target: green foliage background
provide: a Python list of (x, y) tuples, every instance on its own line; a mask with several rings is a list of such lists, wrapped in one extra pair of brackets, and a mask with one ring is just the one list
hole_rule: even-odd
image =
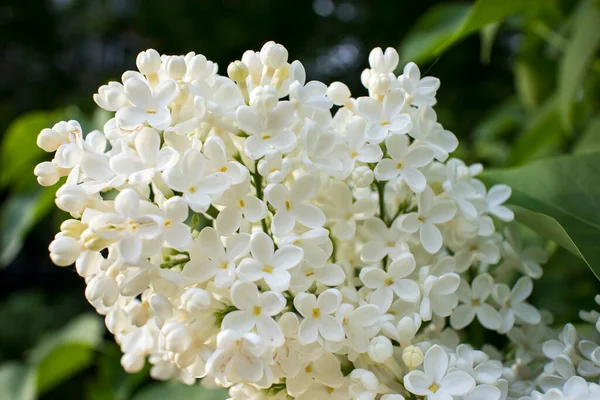
[(85, 131), (101, 127), (107, 116), (97, 111), (91, 97), (98, 86), (134, 67), (136, 53), (151, 46), (164, 53), (201, 52), (224, 67), (248, 48), (257, 49), (268, 39), (284, 43), (292, 56), (303, 61), (312, 79), (347, 82), (356, 95), (362, 94), (359, 77), (371, 47), (397, 46), (403, 63), (415, 60), (424, 72), (442, 80), (436, 108), (441, 123), (461, 139), (457, 157), (486, 165), (486, 183), (507, 183), (513, 187), (512, 203), (526, 241), (544, 244), (551, 255), (543, 278), (535, 284), (545, 289), (534, 293), (536, 306), (552, 310), (558, 323), (577, 319), (577, 310), (592, 307), (592, 297), (600, 288), (593, 274), (600, 277), (600, 28), (600, 2), (596, 0), (544, 0), (410, 1), (324, 0), (289, 2), (261, 0), (194, 1), (126, 0), (10, 0), (0, 5), (0, 136), (0, 262), (5, 268), (0, 270), (0, 400), (51, 399), (119, 400), (186, 399), (224, 399), (224, 392), (150, 381), (147, 368), (137, 374), (127, 375), (119, 364), (120, 352), (105, 330), (102, 320), (85, 302), (83, 281), (70, 269), (51, 266), (45, 249), (65, 216), (53, 207), (55, 188), (39, 188), (31, 171), (47, 155), (34, 145), (38, 131), (62, 119), (80, 119)]

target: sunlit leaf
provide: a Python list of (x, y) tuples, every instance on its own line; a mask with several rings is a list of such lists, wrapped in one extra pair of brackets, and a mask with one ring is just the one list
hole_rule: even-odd
[(36, 111), (22, 115), (13, 121), (5, 133), (0, 148), (0, 187), (5, 187), (9, 185), (15, 185), (22, 186), (24, 181), (35, 184), (35, 178), (33, 175), (33, 169), (38, 162), (43, 158), (46, 153), (36, 145), (37, 136), (42, 129), (50, 127), (63, 118), (63, 112), (59, 111), (50, 112), (40, 111)]
[(48, 187), (46, 188), (39, 188), (35, 191), (31, 193), (18, 193), (9, 195), (8, 199), (2, 205), (0, 212), (0, 266), (6, 266), (14, 259), (21, 249), (26, 235), (33, 227), (38, 222), (53, 209), (55, 196), (57, 187)]
[(212, 400), (223, 400), (228, 398), (227, 390), (223, 389), (207, 389), (197, 384), (195, 385), (189, 386), (176, 382), (169, 382), (165, 383), (154, 384), (144, 389), (134, 396), (132, 400), (162, 400), (166, 399), (173, 400), (187, 400), (191, 399)]
[(401, 67), (410, 61), (420, 64), (430, 61), (436, 56), (435, 50), (441, 46), (447, 39), (461, 24), (469, 12), (470, 8), (470, 4), (466, 3), (451, 3), (449, 4), (440, 4), (433, 7), (426, 13), (418, 19), (416, 23), (406, 35), (399, 48), (399, 52), (401, 60)]
[(586, 74), (600, 45), (600, 4), (596, 1), (588, 1), (583, 3), (576, 15), (573, 25), (573, 31), (571, 37), (559, 66), (558, 93), (559, 104), (561, 112), (562, 121), (567, 128), (570, 128), (572, 124), (572, 104), (577, 92), (581, 87)]
[(542, 235), (555, 241), (583, 259), (597, 277), (600, 277), (600, 186), (597, 181), (600, 174), (600, 152), (583, 155), (567, 155), (537, 161), (522, 167), (503, 170), (488, 170), (482, 175), (488, 184), (503, 183), (512, 186), (513, 193), (508, 203), (523, 208), (524, 212), (517, 209), (517, 219), (528, 225)]
[(35, 383), (35, 372), (31, 368), (24, 364), (15, 362), (0, 364), (0, 399), (13, 400), (33, 400), (36, 398)]

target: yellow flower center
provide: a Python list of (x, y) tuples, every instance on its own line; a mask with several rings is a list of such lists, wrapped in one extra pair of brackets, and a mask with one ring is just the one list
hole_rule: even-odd
[(319, 318), (320, 316), (320, 310), (317, 306), (317, 308), (313, 308), (312, 312), (312, 316), (315, 318)]
[(260, 315), (262, 310), (260, 306), (254, 306), (253, 309), (253, 314), (254, 316), (258, 316)]
[(290, 201), (285, 201), (285, 206), (287, 211), (288, 209), (288, 211), (292, 209), (292, 205)]
[(403, 166), (402, 162), (398, 162), (396, 165), (397, 170), (398, 169), (401, 169)]
[(146, 108), (146, 113), (151, 114), (157, 114), (157, 110), (156, 109), (148, 108), (147, 110)]
[(354, 158), (358, 156), (358, 153), (356, 152), (352, 152), (351, 155), (352, 158)]
[(170, 220), (165, 220), (164, 225), (166, 227), (168, 227), (172, 225), (172, 221)]
[(240, 207), (244, 207), (245, 205), (245, 204), (244, 200), (239, 200), (239, 203)]
[(196, 192), (196, 188), (192, 186), (190, 186), (189, 188), (188, 186), (188, 191), (193, 194), (194, 193)]
[(392, 285), (394, 282), (393, 278), (389, 277), (391, 278), (387, 278), (385, 281), (385, 284), (388, 286)]
[(432, 384), (429, 388), (430, 391), (434, 393), (439, 389), (438, 385), (434, 384)]
[(263, 272), (268, 273), (269, 273), (269, 274), (273, 272), (273, 267), (269, 265), (265, 265), (263, 268)]
[(481, 304), (480, 300), (478, 299), (472, 299), (472, 305), (475, 306), (480, 306)]
[(220, 172), (225, 172), (229, 169), (225, 166), (223, 166), (220, 170)]

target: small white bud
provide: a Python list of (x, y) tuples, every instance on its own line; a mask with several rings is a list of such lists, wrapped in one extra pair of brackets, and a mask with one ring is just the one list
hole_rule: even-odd
[(385, 95), (390, 90), (392, 86), (392, 82), (390, 76), (386, 74), (376, 73), (371, 75), (368, 81), (368, 88), (373, 94), (380, 95)]
[(47, 152), (53, 152), (57, 150), (60, 145), (64, 144), (64, 142), (58, 133), (52, 129), (45, 128), (38, 134), (37, 141), (37, 146)]
[(327, 96), (332, 100), (335, 105), (339, 106), (343, 106), (351, 97), (351, 93), (348, 87), (344, 83), (340, 82), (334, 82), (327, 88)]
[(273, 87), (267, 86), (259, 86), (252, 90), (250, 94), (250, 106), (266, 111), (270, 111), (274, 109), (278, 102), (278, 97), (277, 93)]
[(190, 288), (185, 291), (181, 296), (181, 308), (190, 313), (196, 313), (200, 312), (205, 311), (211, 302), (211, 298), (209, 294), (204, 290), (200, 288)]
[(88, 202), (88, 196), (85, 190), (81, 186), (74, 184), (65, 184), (59, 188), (56, 194), (55, 204), (62, 210), (71, 213), (82, 213)]
[(365, 166), (356, 167), (352, 173), (352, 181), (356, 187), (361, 188), (369, 187), (374, 179), (374, 173), (369, 167)]
[(269, 66), (270, 68), (277, 69), (283, 66), (287, 62), (288, 56), (288, 50), (282, 45), (271, 41), (264, 44), (260, 52), (260, 58), (263, 64)]
[(388, 47), (383, 54), (381, 47), (377, 47), (372, 50), (369, 55), (369, 63), (372, 69), (378, 73), (388, 74), (393, 73), (398, 65), (399, 61), (399, 57), (398, 53), (395, 48)]
[(192, 341), (189, 331), (185, 325), (176, 321), (169, 321), (161, 328), (161, 344), (164, 346), (165, 350), (176, 353), (182, 353), (188, 349)]
[(387, 337), (383, 336), (377, 336), (372, 338), (367, 349), (368, 354), (372, 361), (379, 363), (383, 363), (389, 359), (392, 355), (393, 351), (393, 347), (391, 341)]
[(83, 231), (87, 228), (87, 224), (83, 223), (79, 220), (73, 219), (69, 219), (62, 222), (60, 228), (61, 232), (61, 236), (69, 236), (75, 238), (79, 238)]
[(133, 305), (128, 315), (129, 320), (132, 324), (138, 327), (144, 326), (147, 322), (150, 316), (150, 308), (147, 302), (144, 302)]
[(137, 353), (131, 352), (122, 354), (124, 355), (121, 358), (121, 364), (126, 372), (131, 373), (136, 373), (142, 369), (145, 363), (145, 357)]
[(89, 281), (85, 291), (86, 298), (92, 303), (99, 301), (106, 307), (111, 307), (117, 300), (119, 296), (118, 285), (114, 278), (108, 276), (96, 276)]
[(199, 54), (194, 56), (188, 63), (187, 68), (188, 76), (190, 76), (193, 80), (197, 80), (203, 78), (207, 69), (208, 65), (207, 58), (203, 55)]
[(241, 61), (235, 61), (230, 63), (227, 69), (227, 71), (229, 78), (236, 82), (242, 82), (248, 77), (249, 73), (248, 67)]
[(184, 58), (180, 56), (172, 56), (167, 59), (166, 64), (166, 72), (168, 77), (174, 80), (178, 80), (182, 79), (185, 75), (187, 71), (187, 66)]
[(407, 367), (412, 370), (418, 367), (423, 363), (424, 357), (423, 351), (418, 347), (412, 345), (407, 347), (403, 350), (402, 359)]
[(36, 175), (38, 183), (43, 186), (51, 186), (55, 184), (59, 181), (61, 175), (59, 166), (52, 162), (45, 161), (37, 165), (34, 169), (34, 174)]
[(150, 75), (156, 73), (160, 69), (161, 63), (161, 59), (160, 55), (156, 50), (152, 49), (148, 49), (139, 53), (136, 59), (136, 65), (138, 69), (142, 74), (146, 75)]
[(68, 236), (60, 236), (53, 240), (49, 245), (50, 257), (56, 266), (68, 266), (74, 263), (81, 253), (82, 249), (81, 243), (75, 238)]

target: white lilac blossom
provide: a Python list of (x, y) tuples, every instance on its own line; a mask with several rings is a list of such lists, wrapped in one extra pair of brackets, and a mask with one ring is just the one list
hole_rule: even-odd
[[(459, 146), (456, 137), (439, 123), (433, 108), (441, 81), (423, 76), (414, 62), (406, 65), (397, 77), (399, 57), (395, 49), (374, 49), (361, 79), (369, 95), (355, 97), (344, 83), (308, 81), (302, 63), (291, 59), (283, 45), (268, 41), (260, 51), (248, 51), (228, 66), (226, 77), (204, 55), (167, 56), (150, 49), (139, 54), (136, 62), (139, 72), (127, 71), (120, 81), (101, 86), (93, 101), (113, 115), (102, 130), (85, 134), (77, 121), (62, 121), (39, 133), (37, 145), (54, 156), (34, 169), (40, 185), (49, 186), (61, 182), (55, 204), (73, 217), (65, 222), (49, 247), (51, 259), (59, 266), (71, 266), (87, 281), (86, 297), (106, 321), (123, 353), (122, 365), (129, 373), (141, 370), (148, 361), (152, 378), (174, 379), (191, 385), (201, 379), (229, 388), (231, 399), (314, 399), (401, 400), (425, 397), (429, 400), (599, 399), (600, 355), (599, 338), (568, 324), (560, 335), (550, 328), (551, 318), (526, 301), (547, 257), (543, 250), (523, 245), (510, 225), (514, 213), (503, 204), (511, 195), (510, 187), (500, 184), (488, 190), (478, 176), (483, 166), (448, 157)], [(507, 337), (507, 349), (472, 348), (464, 334), (472, 323)], [(580, 315), (600, 334), (600, 312), (590, 311)]]

